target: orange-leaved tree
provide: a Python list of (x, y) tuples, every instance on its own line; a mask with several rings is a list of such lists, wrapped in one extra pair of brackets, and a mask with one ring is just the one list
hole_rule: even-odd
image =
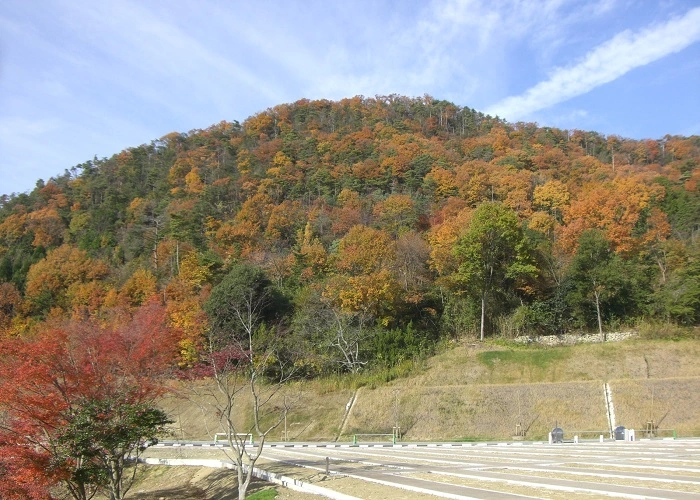
[(25, 299), (34, 312), (45, 313), (54, 308), (65, 308), (70, 305), (68, 299), (68, 288), (77, 283), (87, 283), (94, 280), (99, 280), (107, 276), (109, 272), (108, 266), (100, 260), (90, 258), (87, 252), (67, 245), (62, 246), (50, 251), (44, 259), (31, 266), (28, 273), (25, 294)]

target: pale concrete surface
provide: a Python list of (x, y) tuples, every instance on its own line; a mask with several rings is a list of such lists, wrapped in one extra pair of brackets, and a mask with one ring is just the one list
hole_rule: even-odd
[[(264, 449), (260, 467), (341, 493), (365, 499), (434, 498), (543, 498), (558, 499), (582, 497), (589, 498), (654, 498), (688, 500), (700, 497), (700, 440), (680, 439), (628, 442), (583, 442), (578, 444), (516, 443), (379, 443), (351, 445), (331, 443), (269, 443)], [(181, 455), (202, 456), (222, 453), (222, 449), (191, 442), (190, 446), (160, 446), (150, 451), (159, 455)]]

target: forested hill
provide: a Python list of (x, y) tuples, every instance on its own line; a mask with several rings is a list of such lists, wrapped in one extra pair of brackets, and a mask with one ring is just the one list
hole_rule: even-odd
[(275, 292), (275, 308), (262, 319), (299, 345), (309, 343), (309, 370), (323, 371), (339, 362), (352, 371), (373, 360), (391, 363), (427, 349), (442, 337), (479, 334), (483, 306), (485, 335), (593, 330), (613, 328), (643, 319), (658, 319), (688, 325), (700, 323), (700, 136), (638, 141), (577, 130), (570, 131), (524, 123), (510, 124), (443, 100), (393, 96), (282, 104), (240, 122), (222, 122), (204, 130), (169, 134), (158, 140), (73, 167), (27, 194), (3, 196), (0, 205), (0, 328), (5, 335), (26, 335), (59, 318), (101, 318), (116, 307), (134, 310), (155, 295), (165, 304), (171, 324), (180, 330), (182, 357), (197, 360), (209, 329), (227, 325), (222, 283), (252, 280)]

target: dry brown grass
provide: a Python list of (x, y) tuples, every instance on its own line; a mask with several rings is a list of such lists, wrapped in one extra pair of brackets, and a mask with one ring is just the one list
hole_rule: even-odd
[[(349, 389), (340, 389), (334, 392), (316, 392), (311, 384), (293, 383), (273, 395), (269, 401), (262, 407), (263, 421), (263, 428), (267, 428), (282, 418), (284, 414), (285, 400), (291, 408), (287, 413), (287, 433), (290, 440), (332, 440), (337, 436), (344, 414), (346, 405), (354, 392)], [(213, 390), (213, 384), (204, 380), (197, 382), (180, 382), (174, 385), (172, 393), (161, 401), (161, 406), (175, 422), (171, 427), (174, 439), (187, 440), (214, 440), (214, 433), (225, 432), (218, 415), (210, 403), (212, 399), (203, 394)], [(252, 432), (252, 399), (249, 391), (243, 390), (236, 397), (236, 410), (233, 415), (233, 419), (240, 432)], [(269, 438), (275, 441), (284, 440), (284, 420), (270, 433)], [(260, 389), (264, 399), (267, 394), (264, 387)]]
[(612, 392), (616, 418), (616, 424), (636, 429), (637, 435), (641, 437), (641, 429), (645, 428), (648, 421), (654, 420), (661, 429), (666, 429), (665, 436), (669, 436), (670, 430), (674, 430), (680, 435), (700, 436), (700, 378), (694, 378), (618, 380), (610, 382)]
[[(128, 494), (128, 498), (136, 500), (173, 499), (202, 500), (238, 500), (237, 477), (235, 471), (227, 469), (186, 466), (161, 466), (149, 465), (141, 468), (137, 475), (137, 480)], [(318, 495), (312, 495), (298, 492), (258, 480), (253, 480), (248, 489), (248, 495), (267, 489), (275, 489), (277, 493), (276, 500), (308, 500), (319, 499)], [(96, 500), (108, 500), (109, 495), (104, 494), (95, 496)]]
[[(430, 359), (427, 370), (411, 383), (424, 385), (456, 385), (472, 383), (482, 384), (495, 383), (526, 383), (624, 379), (631, 378), (655, 378), (700, 377), (700, 342), (692, 341), (630, 340), (618, 343), (590, 344), (556, 347), (537, 347), (503, 346), (462, 342), (453, 348)], [(556, 360), (542, 368), (536, 366), (513, 363), (501, 363), (492, 368), (478, 362), (478, 354), (489, 350), (495, 351), (506, 350), (521, 352), (551, 351), (556, 354)]]
[[(684, 341), (632, 340), (626, 342), (537, 349), (489, 344), (460, 344), (428, 360), (425, 368), (414, 375), (372, 388), (361, 388), (340, 440), (350, 441), (355, 433), (390, 433), (397, 420), (407, 440), (511, 439), (519, 422), (528, 431), (526, 439), (544, 439), (556, 423), (567, 432), (604, 429), (608, 427), (603, 392), (603, 382), (611, 383), (617, 423), (638, 429), (651, 417), (650, 396), (654, 392), (654, 417), (657, 421), (669, 410), (660, 427), (676, 429), (680, 435), (700, 435), (700, 342), (689, 340)], [(295, 402), (287, 417), (288, 435), (293, 440), (334, 440), (339, 433), (347, 404), (353, 394), (352, 385), (331, 380), (292, 384), (285, 388), (287, 400)], [(175, 436), (182, 439), (212, 439), (213, 432), (221, 432), (215, 412), (201, 410), (201, 400), (192, 397), (188, 400), (169, 398), (163, 401), (164, 408), (176, 421)], [(270, 408), (282, 408), (284, 394), (278, 394), (270, 402)], [(242, 411), (236, 416), (240, 425), (250, 423), (249, 411)], [(282, 440), (284, 431), (282, 425), (269, 436), (273, 440)], [(249, 396), (241, 395), (241, 408), (250, 408)]]
[(386, 433), (391, 431), (397, 415), (405, 439), (414, 440), (510, 439), (515, 433), (516, 424), (520, 424), (527, 432), (527, 439), (544, 439), (556, 423), (568, 430), (607, 429), (604, 407), (603, 382), (579, 382), (574, 383), (556, 383), (493, 385), (413, 386), (397, 386), (361, 391), (348, 423), (346, 433)]

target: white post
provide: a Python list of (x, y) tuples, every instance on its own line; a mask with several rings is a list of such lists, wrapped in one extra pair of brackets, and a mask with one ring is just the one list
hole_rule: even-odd
[(578, 435), (574, 435), (574, 444), (578, 444), (579, 443), (579, 439)]
[(601, 434), (599, 438), (601, 443), (605, 442), (604, 441), (604, 438), (602, 434)]
[(629, 440), (631, 441), (635, 441), (636, 439), (635, 435), (635, 431), (634, 429), (630, 429), (629, 432)]
[(548, 436), (548, 441), (550, 445), (553, 444), (553, 437), (551, 431)]

